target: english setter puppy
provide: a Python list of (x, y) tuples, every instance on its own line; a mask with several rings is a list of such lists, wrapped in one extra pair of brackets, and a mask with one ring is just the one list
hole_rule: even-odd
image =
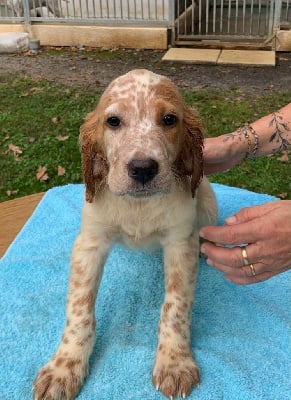
[(67, 317), (65, 329), (59, 347), (51, 359), (39, 372), (34, 384), (34, 399), (67, 400), (76, 397), (88, 372), (88, 361), (94, 344), (95, 330), (94, 305), (106, 258), (113, 243), (119, 241), (132, 248), (147, 247), (157, 243), (162, 246), (164, 254), (165, 284), (165, 297), (158, 329), (158, 343), (152, 377), (153, 385), (168, 398), (179, 396), (186, 397), (194, 386), (199, 383), (199, 370), (193, 358), (190, 339), (191, 311), (197, 273), (199, 253), (199, 227), (206, 224), (216, 224), (217, 208), (214, 195), (207, 179), (203, 175), (203, 140), (200, 121), (196, 111), (187, 107), (177, 89), (169, 79), (146, 70), (134, 70), (113, 81), (104, 92), (96, 109), (88, 116), (80, 131), (80, 144), (82, 156), (82, 166), (86, 190), (86, 200), (83, 207), (81, 231), (75, 242), (72, 258), (67, 305)]

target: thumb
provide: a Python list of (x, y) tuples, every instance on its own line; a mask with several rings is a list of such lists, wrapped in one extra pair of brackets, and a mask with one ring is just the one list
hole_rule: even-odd
[(239, 211), (235, 214), (229, 217), (225, 220), (226, 225), (234, 225), (250, 221), (256, 218), (258, 218), (266, 214), (270, 211), (274, 209), (275, 205), (280, 201), (275, 201), (277, 202), (272, 202), (261, 205), (250, 207), (244, 208)]

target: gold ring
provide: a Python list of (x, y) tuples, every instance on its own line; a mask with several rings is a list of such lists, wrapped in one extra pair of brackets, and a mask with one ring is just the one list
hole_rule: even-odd
[(241, 251), (243, 259), (243, 263), (245, 266), (250, 264), (250, 262), (249, 262), (247, 254), (246, 249), (247, 246), (246, 246), (242, 248), (241, 247)]
[(249, 265), (252, 275), (255, 276), (256, 276), (256, 274), (253, 264), (251, 264)]

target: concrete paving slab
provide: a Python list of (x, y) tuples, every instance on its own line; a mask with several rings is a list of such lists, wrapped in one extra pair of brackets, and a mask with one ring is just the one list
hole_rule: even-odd
[(202, 64), (216, 64), (220, 54), (222, 50), (218, 49), (204, 49), (182, 48), (171, 48), (162, 58), (163, 61), (171, 61), (182, 62)]
[(218, 60), (218, 64), (228, 64), (257, 66), (276, 66), (276, 51), (248, 50), (223, 50), (220, 55)]

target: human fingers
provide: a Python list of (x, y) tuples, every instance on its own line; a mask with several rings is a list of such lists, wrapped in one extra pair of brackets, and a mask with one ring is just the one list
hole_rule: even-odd
[(202, 243), (201, 250), (207, 258), (207, 263), (225, 274), (227, 280), (240, 284), (248, 284), (263, 281), (273, 276), (288, 270), (290, 267), (290, 260), (288, 261), (280, 259), (274, 260), (256, 255), (260, 253), (259, 245), (251, 245), (243, 247), (223, 248), (210, 243)]
[(226, 273), (225, 278), (228, 280), (236, 284), (243, 285), (252, 284), (260, 282), (262, 282), (271, 278), (277, 274), (279, 274), (277, 272), (273, 271), (269, 271), (261, 274), (259, 274), (255, 276), (250, 276), (242, 274), (243, 275), (238, 276), (228, 275)]
[(215, 262), (211, 259), (207, 259), (207, 263), (211, 266), (223, 273), (224, 273), (226, 279), (234, 283), (242, 285), (255, 283), (263, 281), (275, 275), (280, 272), (272, 271), (264, 271), (265, 265), (253, 264), (245, 266), (239, 267), (232, 267), (222, 264)]
[[(225, 273), (229, 272), (229, 268), (235, 269), (242, 268), (251, 264), (258, 264), (258, 272), (260, 273), (267, 270), (267, 269), (272, 270), (273, 266), (272, 260), (270, 264), (266, 263), (264, 257), (261, 253), (260, 245), (256, 244), (245, 246), (240, 246), (228, 247), (218, 246), (212, 243), (208, 242), (204, 242), (201, 246), (201, 252), (207, 259), (207, 264), (214, 266), (220, 270)], [(250, 272), (248, 268), (246, 268), (246, 272)]]
[(226, 279), (234, 283), (241, 284), (248, 284), (260, 282), (270, 278), (280, 272), (275, 271), (268, 271), (262, 270), (256, 263), (255, 265), (251, 264), (251, 265), (238, 268), (234, 268), (226, 266), (221, 264), (213, 263), (212, 260), (207, 260), (208, 264), (223, 273), (224, 273)]
[(247, 265), (243, 265), (239, 267), (235, 267), (223, 264), (220, 263), (209, 258), (207, 258), (207, 264), (217, 269), (222, 272), (227, 276), (235, 278), (239, 278), (246, 277), (250, 278), (257, 277), (260, 275), (263, 275), (267, 273), (274, 274), (280, 273), (285, 271), (289, 268), (283, 266), (279, 267), (276, 265), (268, 265), (264, 263), (251, 263)]
[(249, 207), (244, 208), (240, 210), (235, 214), (234, 215), (227, 218), (226, 218), (225, 222), (227, 225), (231, 225), (238, 224), (250, 221), (256, 218), (259, 218), (267, 214), (272, 211), (273, 212), (281, 203), (281, 201), (272, 201), (274, 202), (270, 202), (260, 205)]
[(251, 243), (255, 242), (261, 238), (264, 226), (262, 226), (262, 221), (258, 220), (252, 220), (245, 223), (231, 225), (221, 226), (206, 226), (200, 229), (200, 237), (214, 243), (233, 245), (239, 245), (243, 243)]
[[(233, 268), (237, 268), (243, 266), (244, 262), (241, 251), (241, 248), (237, 246), (231, 248), (227, 247), (218, 246), (213, 243), (208, 242), (204, 242), (201, 246), (201, 253), (207, 258), (207, 262), (211, 260), (211, 265), (214, 265), (214, 263), (220, 266), (224, 266)], [(223, 272), (227, 272), (227, 270), (223, 270), (222, 268), (218, 268)]]
[[(261, 273), (260, 271), (260, 266), (259, 264), (256, 264), (252, 265), (253, 269), (252, 269), (248, 266), (244, 267), (240, 274), (232, 274), (233, 270), (232, 272), (231, 270), (229, 274), (225, 274), (225, 278), (230, 281), (234, 283), (242, 285), (255, 283), (262, 282), (271, 278), (288, 270), (289, 268), (284, 267), (282, 268), (271, 270), (265, 270), (263, 269)], [(262, 265), (261, 264), (261, 268), (266, 268), (266, 266)], [(255, 271), (255, 273), (252, 272)], [(248, 270), (249, 267), (249, 272)]]

